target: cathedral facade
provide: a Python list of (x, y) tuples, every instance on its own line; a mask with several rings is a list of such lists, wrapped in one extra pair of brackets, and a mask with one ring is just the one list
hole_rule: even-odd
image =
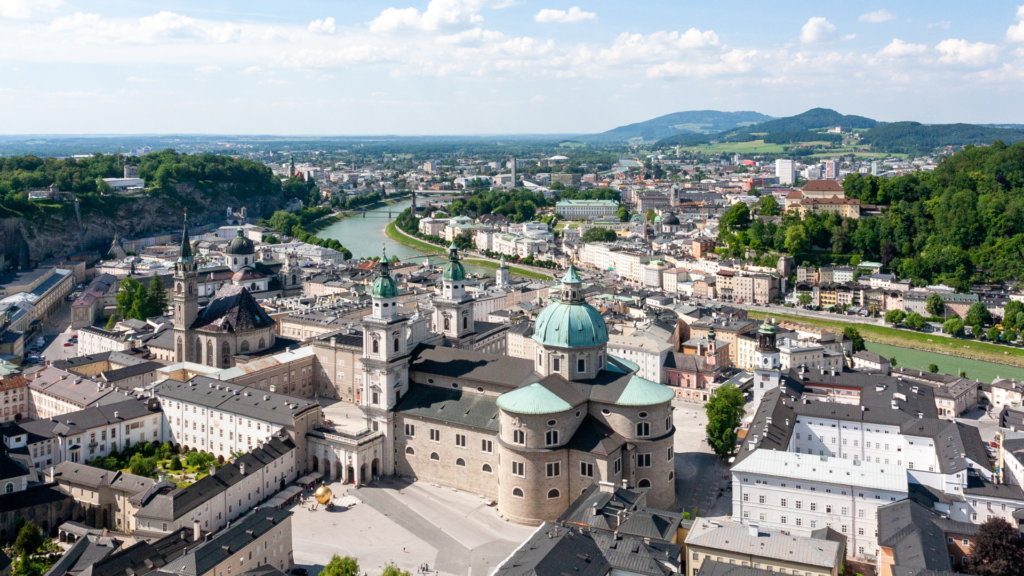
[(395, 474), (464, 490), (497, 500), (499, 514), (512, 521), (529, 524), (555, 520), (590, 484), (604, 482), (646, 490), (650, 506), (669, 509), (676, 501), (671, 400), (675, 394), (667, 387), (636, 376), (637, 367), (607, 354), (608, 330), (599, 312), (584, 301), (580, 278), (572, 266), (562, 279), (561, 295), (541, 312), (535, 325), (536, 358), (522, 359), (474, 351), (473, 300), (464, 293), (465, 271), (453, 246), (442, 273), (440, 293), (433, 300), (432, 324), (436, 333), (426, 342), (406, 339), (405, 320), (396, 313), (397, 289), (384, 257), (371, 289), (372, 313), (363, 320), (362, 387), (360, 402), (371, 430), (383, 433), (382, 457), (376, 474)]

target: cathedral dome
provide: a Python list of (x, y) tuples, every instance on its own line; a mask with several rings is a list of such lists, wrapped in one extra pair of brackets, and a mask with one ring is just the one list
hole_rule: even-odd
[(449, 247), (450, 255), (450, 260), (444, 266), (442, 270), (442, 281), (461, 281), (465, 279), (466, 275), (464, 266), (458, 261), (457, 249), (454, 243)]
[(374, 281), (371, 288), (371, 297), (377, 299), (397, 298), (398, 294), (397, 286), (394, 280), (390, 275), (389, 267), (390, 265), (385, 253), (384, 257), (380, 260), (378, 276)]
[(254, 243), (251, 239), (244, 236), (244, 230), (240, 227), (237, 232), (237, 236), (229, 241), (225, 248), (225, 254), (236, 255), (253, 255), (255, 250)]
[(601, 314), (594, 307), (583, 300), (579, 285), (582, 282), (571, 264), (569, 270), (563, 278), (563, 299), (552, 303), (543, 309), (535, 322), (533, 339), (543, 346), (563, 348), (591, 347), (607, 343), (609, 339), (605, 321)]
[(667, 213), (662, 219), (662, 225), (678, 225), (679, 221), (676, 215), (672, 213)]

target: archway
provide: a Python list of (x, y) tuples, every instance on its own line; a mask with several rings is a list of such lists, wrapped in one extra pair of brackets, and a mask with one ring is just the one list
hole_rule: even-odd
[(330, 480), (331, 476), (331, 469), (332, 465), (331, 461), (325, 458), (324, 461), (324, 469), (323, 476), (326, 481)]
[(375, 458), (372, 460), (371, 467), (371, 478), (376, 479), (379, 475), (379, 460)]
[(366, 469), (365, 464), (364, 464), (360, 466), (359, 476), (359, 480), (360, 484), (362, 484), (366, 482)]
[(342, 480), (342, 471), (343, 467), (341, 463), (339, 462), (335, 468), (335, 480), (340, 481)]
[(352, 484), (354, 477), (354, 470), (352, 466), (348, 466), (346, 469), (345, 482), (347, 484)]
[(314, 455), (312, 458), (312, 470), (315, 472), (319, 471), (319, 462), (318, 457)]
[(101, 527), (106, 529), (110, 527), (109, 522), (109, 511), (105, 507), (102, 511), (101, 520)]

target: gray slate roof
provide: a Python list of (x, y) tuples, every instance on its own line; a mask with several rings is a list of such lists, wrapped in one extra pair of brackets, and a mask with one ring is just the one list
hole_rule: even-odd
[(493, 397), (463, 390), (447, 389), (414, 383), (398, 405), (395, 411), (411, 416), (447, 422), (496, 432), (498, 428), (498, 409)]
[(292, 512), (275, 508), (258, 508), (230, 526), (215, 533), (212, 538), (203, 542), (179, 558), (167, 564), (161, 571), (182, 576), (201, 576), (246, 547), (270, 532), (277, 526), (292, 516)]
[(287, 427), (291, 427), (298, 416), (309, 410), (319, 409), (319, 405), (312, 401), (240, 385), (228, 383), (203, 376), (196, 376), (191, 381), (166, 380), (153, 388), (156, 397), (182, 401), (206, 407), (210, 409), (225, 411)]

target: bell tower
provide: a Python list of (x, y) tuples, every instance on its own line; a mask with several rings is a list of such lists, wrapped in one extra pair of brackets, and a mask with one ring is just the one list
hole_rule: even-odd
[(472, 350), (475, 344), (474, 301), (465, 291), (466, 272), (457, 255), (457, 248), (453, 243), (449, 248), (449, 260), (442, 269), (442, 286), (441, 295), (433, 297), (434, 315), (434, 331), (444, 337), (446, 346)]
[(188, 333), (198, 314), (198, 291), (197, 268), (187, 229), (187, 210), (186, 213), (179, 256), (175, 264), (173, 302), (173, 328), (175, 340), (175, 362), (181, 362), (190, 361), (199, 362), (198, 351), (193, 351), (194, 346)]
[(390, 275), (390, 266), (385, 252), (380, 261), (376, 278), (371, 287), (372, 313), (362, 319), (364, 341), (363, 346), (361, 384), (357, 381), (357, 386), (360, 390), (357, 400), (366, 416), (368, 428), (385, 434), (380, 474), (391, 474), (394, 469), (394, 408), (409, 388), (409, 367), (410, 355), (406, 334), (408, 318), (398, 314), (397, 307), (398, 292), (396, 283)]
[(759, 404), (765, 393), (770, 390), (779, 386), (781, 378), (780, 352), (776, 343), (778, 329), (773, 322), (765, 321), (757, 331), (757, 343), (754, 356), (754, 379), (753, 384), (755, 405)]

